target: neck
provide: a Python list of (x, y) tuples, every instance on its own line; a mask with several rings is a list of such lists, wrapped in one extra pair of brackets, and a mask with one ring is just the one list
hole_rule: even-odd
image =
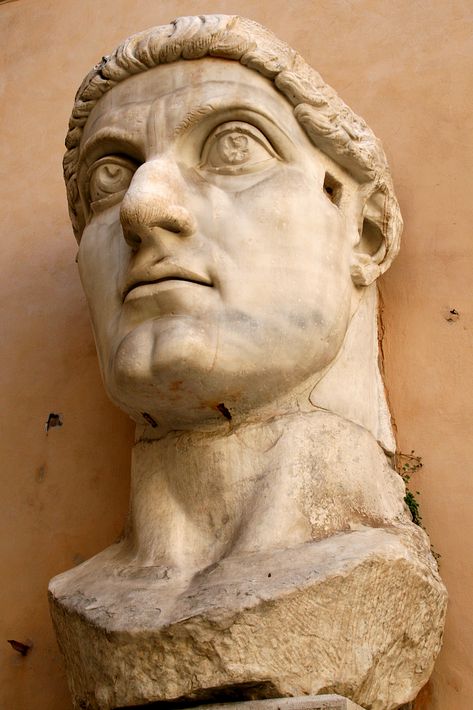
[(328, 412), (317, 410), (311, 413), (286, 414), (268, 421), (232, 427), (232, 422), (215, 431), (172, 432), (158, 440), (139, 439), (133, 450), (131, 504), (125, 548), (138, 566), (155, 565), (194, 573), (228, 556), (288, 548), (364, 524), (375, 525), (399, 515), (402, 496), (392, 494), (398, 483), (376, 441), (365, 429)]

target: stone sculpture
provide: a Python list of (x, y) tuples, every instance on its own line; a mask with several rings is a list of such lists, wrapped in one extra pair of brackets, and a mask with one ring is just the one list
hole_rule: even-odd
[(337, 693), (368, 709), (391, 710), (411, 701), (428, 678), (440, 646), (446, 597), (425, 533), (411, 522), (404, 500), (404, 485), (389, 463), (395, 447), (378, 362), (376, 278), (388, 268), (398, 249), (402, 222), (382, 147), (366, 124), (350, 110), (297, 53), (254, 22), (238, 17), (216, 15), (186, 18), (133, 35), (94, 68), (79, 88), (70, 122), (64, 166), (72, 224), (79, 242), (79, 270), (89, 305), (104, 382), (111, 399), (136, 421), (129, 517), (121, 540), (85, 563), (53, 579), (50, 586), (51, 609), (76, 708), (124, 708), (159, 701), (222, 701)]

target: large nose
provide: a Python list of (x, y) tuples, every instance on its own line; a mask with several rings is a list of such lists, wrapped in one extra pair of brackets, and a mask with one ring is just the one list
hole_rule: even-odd
[(187, 237), (196, 232), (196, 222), (189, 209), (189, 198), (184, 180), (176, 163), (169, 158), (161, 157), (146, 162), (137, 170), (122, 202), (120, 216), (124, 237), (127, 243), (135, 250), (142, 246), (155, 245), (169, 234)]

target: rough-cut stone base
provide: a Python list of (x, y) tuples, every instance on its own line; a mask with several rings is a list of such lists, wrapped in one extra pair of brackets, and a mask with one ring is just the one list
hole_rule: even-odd
[(440, 645), (447, 596), (427, 547), (424, 532), (411, 525), (402, 528), (362, 529), (284, 551), (227, 558), (187, 580), (162, 578), (159, 568), (116, 570), (116, 545), (77, 568), (55, 578), (49, 587), (52, 615), (65, 660), (75, 707), (90, 710), (108, 710), (153, 702), (179, 700), (182, 708), (187, 701), (220, 702), (332, 693), (338, 693), (371, 710), (393, 710), (412, 700), (429, 676)]

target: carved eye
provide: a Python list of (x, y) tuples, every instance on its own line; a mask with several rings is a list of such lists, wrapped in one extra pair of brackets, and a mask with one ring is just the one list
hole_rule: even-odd
[(117, 157), (107, 157), (95, 162), (90, 171), (89, 188), (90, 200), (94, 203), (123, 192), (128, 188), (136, 168), (130, 161)]
[(266, 167), (278, 157), (269, 142), (259, 130), (250, 124), (238, 121), (223, 123), (212, 132), (205, 142), (202, 154), (201, 168), (224, 174), (232, 174), (246, 172), (252, 172)]

